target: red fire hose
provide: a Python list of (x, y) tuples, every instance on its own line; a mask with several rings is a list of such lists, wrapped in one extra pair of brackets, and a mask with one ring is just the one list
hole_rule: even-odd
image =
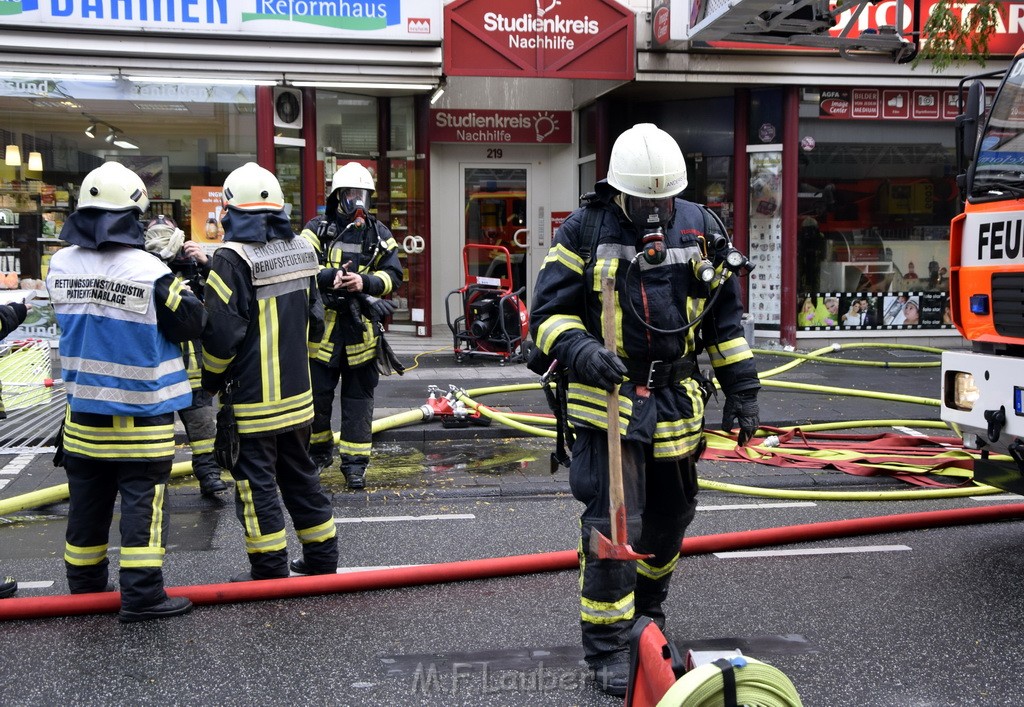
[[(295, 577), (271, 580), (178, 587), (168, 589), (168, 595), (189, 597), (197, 606), (342, 593), (472, 580), (572, 569), (577, 566), (577, 552), (570, 550), (535, 554), (336, 574)], [(910, 513), (779, 527), (688, 538), (683, 541), (682, 554), (692, 555), (851, 536), (1020, 519), (1024, 519), (1024, 503), (974, 508)], [(120, 609), (120, 595), (116, 592), (0, 599), (0, 621), (115, 612)]]

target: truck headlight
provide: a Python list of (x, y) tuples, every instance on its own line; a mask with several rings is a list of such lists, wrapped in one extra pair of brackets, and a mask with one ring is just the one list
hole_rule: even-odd
[(971, 411), (980, 396), (980, 392), (975, 383), (973, 374), (959, 371), (947, 371), (946, 376), (946, 406), (962, 411)]

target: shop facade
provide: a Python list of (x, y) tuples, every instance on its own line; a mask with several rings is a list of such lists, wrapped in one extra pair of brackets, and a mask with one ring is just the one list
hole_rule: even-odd
[[(958, 83), (965, 75), (1002, 67), (1024, 40), (1020, 20), (1024, 3), (1005, 3), (1003, 21), (990, 43), (991, 58), (984, 68), (975, 63), (935, 73), (927, 61), (915, 67), (876, 56), (841, 57), (835, 47), (810, 49), (728, 41), (690, 40), (688, 30), (708, 3), (656, 2), (646, 26), (638, 26), (637, 80), (605, 92), (593, 103), (608, 120), (604, 132), (612, 137), (636, 122), (651, 121), (671, 132), (686, 152), (690, 183), (684, 197), (709, 204), (721, 214), (756, 267), (746, 282), (747, 305), (759, 336), (789, 344), (812, 340), (907, 338), (936, 344), (958, 337), (947, 314), (948, 224), (958, 207), (955, 179), (954, 119), (957, 113)], [(855, 34), (872, 37), (896, 19), (896, 2), (877, 3), (856, 19)], [(914, 26), (913, 3), (905, 3), (902, 19), (908, 32)], [(733, 16), (732, 28), (747, 20)]]
[[(296, 231), (322, 209), (334, 169), (351, 159), (369, 166), (377, 181), (376, 212), (402, 242), (423, 242), (430, 223), (425, 132), (428, 99), (441, 80), (441, 6), (434, 0), (344, 3), (333, 10), (323, 3), (254, 3), (223, 0), (199, 4), (6, 1), (0, 7), (5, 43), (0, 49), (0, 127), (5, 159), (0, 163), (0, 259), (4, 285), (44, 277), (48, 252), (60, 246), (59, 233), (66, 214), (74, 208), (81, 177), (106, 160), (118, 160), (138, 172), (150, 188), (151, 215), (166, 213), (193, 239), (214, 246), (220, 239), (221, 186), (228, 172), (253, 160), (278, 174)], [(429, 296), (429, 250), (411, 247), (403, 250), (408, 278), (396, 299), (395, 327), (415, 330)]]
[[(421, 336), (446, 333), (447, 297), (465, 282), (464, 245), (482, 244), (506, 249), (526, 300), (556, 228), (605, 170), (613, 138), (636, 122), (655, 122), (676, 137), (687, 157), (690, 184), (684, 196), (716, 208), (757, 267), (743, 286), (759, 336), (796, 344), (799, 339), (956, 336), (944, 315), (949, 218), (956, 209), (953, 134), (957, 82), (974, 66), (935, 74), (928, 66), (844, 60), (834, 51), (804, 51), (689, 40), (675, 35), (690, 2), (562, 0), (551, 13), (531, 0), (511, 0), (499, 8), (484, 0), (412, 0), (346, 4), (347, 17), (321, 17), (313, 4), (291, 3), (293, 16), (282, 17), (235, 0), (183, 5), (160, 16), (150, 4), (6, 1), (0, 14), (7, 41), (0, 54), (0, 140), (18, 148), (20, 159), (0, 162), (0, 270), (28, 277), (41, 274), (83, 174), (107, 159), (117, 159), (139, 171), (150, 184), (155, 210), (167, 211), (195, 240), (218, 240), (219, 186), (229, 171), (251, 159), (275, 171), (288, 195), (295, 229), (322, 209), (335, 168), (356, 159), (376, 174), (376, 215), (391, 228), (402, 248), (407, 282), (394, 298), (398, 307), (391, 329)], [(1024, 39), (1010, 20), (992, 43), (994, 67)], [(892, 1), (862, 21), (868, 33), (887, 20)]]

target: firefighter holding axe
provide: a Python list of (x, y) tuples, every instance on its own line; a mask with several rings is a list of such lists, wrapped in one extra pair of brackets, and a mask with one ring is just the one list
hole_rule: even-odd
[(706, 352), (725, 397), (723, 428), (738, 429), (737, 442), (744, 445), (757, 431), (759, 380), (741, 322), (743, 308), (737, 278), (752, 269), (745, 256), (734, 248), (721, 221), (703, 206), (677, 198), (687, 185), (685, 161), (675, 139), (652, 124), (638, 124), (621, 134), (612, 146), (608, 174), (559, 229), (537, 280), (529, 329), (540, 353), (558, 362), (568, 381), (565, 410), (573, 437), (569, 486), (585, 507), (581, 515), (581, 628), (585, 657), (599, 689), (610, 694), (625, 695), (629, 671), (628, 636), (636, 618), (648, 615), (662, 628), (666, 619), (663, 608), (684, 535), (696, 509), (696, 462), (703, 448), (704, 404), (715, 387), (698, 369), (697, 355)]

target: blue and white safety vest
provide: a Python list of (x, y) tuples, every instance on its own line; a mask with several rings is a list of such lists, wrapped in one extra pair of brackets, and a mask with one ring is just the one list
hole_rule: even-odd
[(166, 338), (158, 328), (155, 283), (170, 272), (166, 265), (145, 251), (128, 247), (109, 247), (99, 251), (71, 245), (52, 255), (47, 278), (47, 288), (61, 330), (60, 351), (63, 374), (71, 412), (118, 416), (149, 417), (173, 412), (191, 405), (192, 393), (179, 345)]

